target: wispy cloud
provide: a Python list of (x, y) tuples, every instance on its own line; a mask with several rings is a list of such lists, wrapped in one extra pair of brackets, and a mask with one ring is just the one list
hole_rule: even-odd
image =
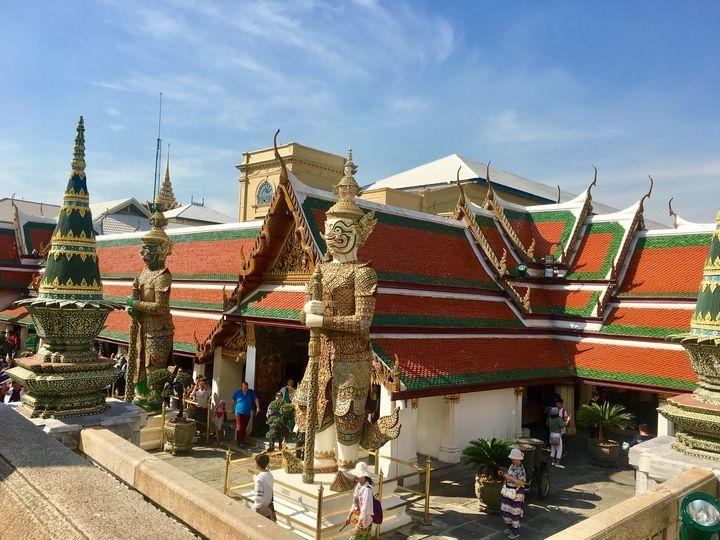
[(603, 127), (587, 129), (580, 129), (574, 126), (567, 126), (557, 125), (552, 121), (537, 121), (530, 118), (523, 118), (516, 110), (508, 109), (490, 118), (484, 132), (485, 137), (495, 142), (506, 143), (523, 143), (532, 142), (559, 143), (607, 137), (616, 137), (622, 132), (618, 129), (609, 127)]

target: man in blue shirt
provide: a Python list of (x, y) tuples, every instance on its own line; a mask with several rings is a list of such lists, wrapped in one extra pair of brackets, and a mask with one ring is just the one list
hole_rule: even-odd
[(243, 382), (240, 390), (236, 391), (233, 395), (236, 429), (235, 439), (237, 445), (245, 444), (246, 440), (246, 432), (252, 413), (252, 406), (254, 401), (257, 412), (260, 413), (260, 404), (254, 390), (249, 389), (248, 382)]

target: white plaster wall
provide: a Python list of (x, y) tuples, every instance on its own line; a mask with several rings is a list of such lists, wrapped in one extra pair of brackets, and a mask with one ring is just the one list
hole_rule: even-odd
[(239, 390), (243, 381), (243, 363), (236, 362), (223, 357), (222, 352), (222, 347), (217, 347), (214, 352), (214, 359), (212, 388), (213, 402), (217, 403), (221, 400), (225, 400), (227, 404), (227, 409), (230, 417), (234, 416), (232, 397), (235, 391)]
[(517, 424), (516, 418), (521, 414), (521, 406), (518, 410), (518, 401), (514, 388), (503, 389), (461, 394), (459, 403), (455, 405), (455, 446), (462, 450), (471, 440), (479, 438), (488, 438), (513, 439), (516, 435), (515, 428)]
[(421, 454), (437, 457), (439, 453), (440, 445), (442, 437), (442, 427), (445, 422), (447, 413), (446, 406), (441, 395), (420, 399), (417, 411), (417, 452)]
[[(396, 408), (399, 409), (400, 434), (397, 438), (386, 443), (380, 450), (380, 455), (394, 458), (413, 463), (417, 463), (417, 434), (416, 430), (417, 424), (417, 409), (412, 409), (410, 400), (391, 401), (389, 393), (385, 387), (381, 385), (380, 408), (380, 416), (386, 416), (392, 414)], [(415, 471), (413, 467), (390, 460), (380, 458), (380, 467), (385, 478), (394, 478), (400, 475), (408, 474)], [(407, 486), (418, 484), (417, 476), (405, 479), (404, 485)]]

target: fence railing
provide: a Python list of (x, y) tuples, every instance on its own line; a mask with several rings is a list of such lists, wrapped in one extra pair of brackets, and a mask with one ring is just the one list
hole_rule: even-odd
[[(389, 482), (398, 482), (417, 475), (425, 475), (424, 491), (421, 491), (398, 485), (397, 489), (420, 497), (424, 502), (424, 524), (429, 526), (429, 498), (431, 471), (431, 461), (428, 456), (424, 468), (412, 462), (381, 455), (377, 452), (371, 452), (375, 459), (375, 472), (378, 477), (378, 499), (382, 501), (383, 485)], [(323, 533), (343, 526), (344, 522), (323, 527), (323, 503), (342, 497), (344, 492), (325, 495), (323, 485), (319, 486), (316, 492), (300, 488), (295, 484), (291, 484), (275, 479), (274, 484), (301, 494), (317, 502), (317, 513), (314, 527), (289, 514), (275, 510), (276, 514), (284, 519), (289, 523), (296, 525), (315, 534), (315, 539), (320, 540)], [(235, 496), (253, 505), (254, 499), (240, 492), (254, 485), (252, 481), (231, 485), (230, 480), (230, 473), (233, 468), (254, 475), (256, 471), (254, 457), (250, 456), (232, 459), (232, 453), (229, 449), (226, 454), (226, 459), (224, 481), (224, 494)], [(415, 472), (384, 479), (383, 471), (379, 467), (379, 459), (385, 459), (414, 468)], [(282, 468), (277, 459), (281, 456), (281, 451), (267, 452), (271, 459), (268, 471)], [(383, 507), (384, 512), (413, 504), (418, 501), (405, 501), (390, 507)], [(375, 529), (375, 538), (380, 538), (380, 523)]]

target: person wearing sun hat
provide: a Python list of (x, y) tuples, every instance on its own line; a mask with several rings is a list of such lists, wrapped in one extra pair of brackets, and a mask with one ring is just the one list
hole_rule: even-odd
[(502, 500), (501, 505), (501, 511), (502, 517), (508, 528), (505, 532), (509, 533), (509, 538), (519, 538), (520, 523), (523, 516), (523, 508), (525, 496), (525, 490), (526, 474), (522, 462), (524, 458), (522, 451), (517, 448), (512, 448), (508, 456), (511, 462), (511, 464), (507, 471), (501, 471), (501, 475), (505, 478), (505, 482), (501, 491)]
[(353, 503), (345, 523), (348, 524), (353, 523), (352, 535), (349, 540), (369, 540), (373, 522), (373, 497), (372, 486), (374, 475), (370, 471), (368, 465), (364, 462), (358, 461), (349, 474), (355, 477), (357, 482), (353, 494)]

